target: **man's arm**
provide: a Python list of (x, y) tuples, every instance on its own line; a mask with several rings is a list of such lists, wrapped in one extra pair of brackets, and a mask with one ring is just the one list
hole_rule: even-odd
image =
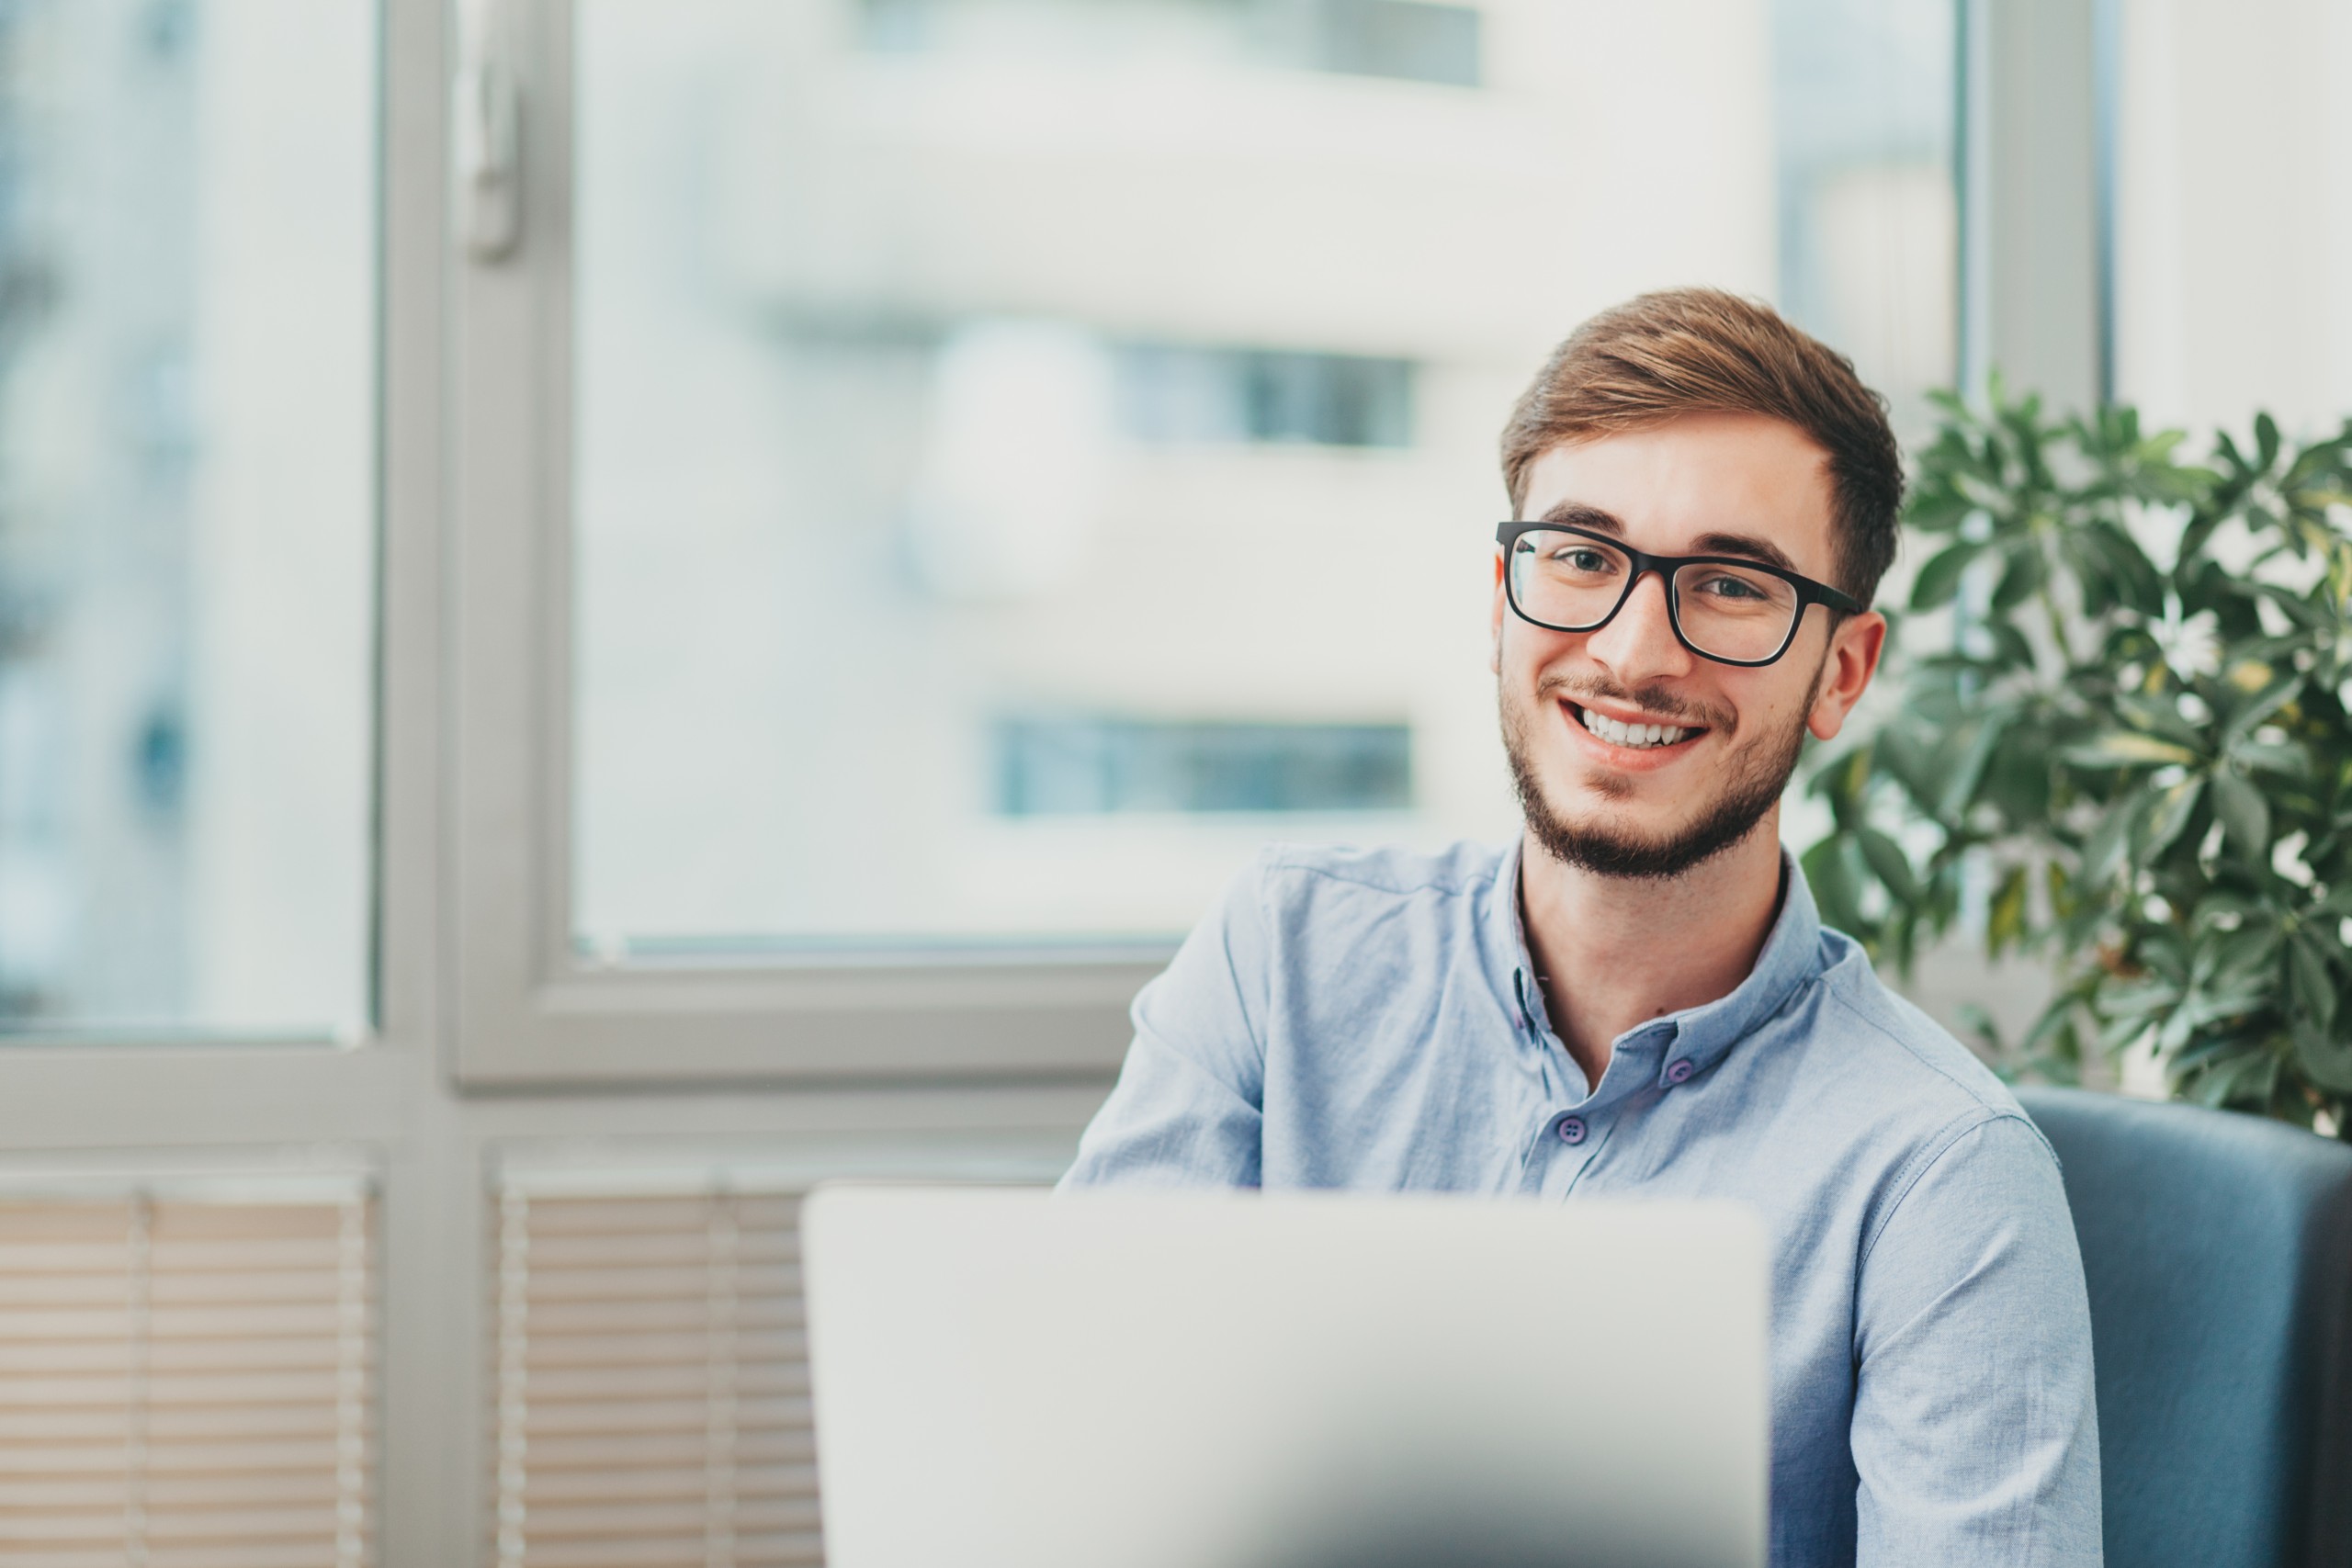
[(2100, 1483), (2088, 1306), (2077, 1246), (2055, 1158), (2031, 1126), (2016, 1115), (1995, 1115), (1930, 1152), (1868, 1247), (1861, 1270), (1855, 1334), (1858, 1382), (1850, 1439), (1859, 1476), (1858, 1563), (1863, 1568), (2004, 1564), (2018, 1568), (2095, 1568), (2101, 1561)]
[(1166, 971), (1143, 988), (1131, 1010), (1136, 1034), (1114, 1089), (1082, 1138), (1077, 1160), (1062, 1180), (1063, 1188), (1113, 1184), (1257, 1186), (1261, 1180), (1268, 929), (1261, 896), (1261, 863), (1236, 878), (1221, 905), (1193, 931)]

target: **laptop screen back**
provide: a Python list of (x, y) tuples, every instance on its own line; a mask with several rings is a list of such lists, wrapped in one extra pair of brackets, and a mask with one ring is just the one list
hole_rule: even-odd
[(827, 1560), (835, 1568), (1761, 1568), (1767, 1483), (1767, 1248), (1759, 1222), (1731, 1204), (1544, 1202), (1430, 1196), (1102, 1192), (837, 1185), (808, 1200), (803, 1227)]

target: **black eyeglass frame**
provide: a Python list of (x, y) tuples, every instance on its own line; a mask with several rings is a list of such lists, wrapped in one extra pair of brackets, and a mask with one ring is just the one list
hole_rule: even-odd
[[(1837, 612), (1854, 614), (1867, 609), (1863, 604), (1826, 584), (1753, 558), (1720, 555), (1665, 556), (1642, 551), (1609, 534), (1578, 525), (1540, 521), (1509, 521), (1498, 525), (1496, 536), (1504, 552), (1503, 581), (1511, 611), (1532, 626), (1566, 633), (1589, 633), (1603, 627), (1623, 609), (1644, 574), (1657, 572), (1665, 590), (1670, 625), (1678, 640), (1691, 653), (1715, 662), (1744, 668), (1764, 667), (1779, 661), (1792, 646), (1811, 604), (1821, 604)], [(1767, 573), (1790, 583), (1799, 599), (1781, 646), (1765, 659), (1743, 660), (1711, 653), (1693, 643), (1681, 628), (1676, 572), (1686, 565), (1721, 564)], [(1617, 602), (1599, 619), (1583, 626), (1560, 626), (1535, 618), (1519, 604), (1510, 566), (1511, 553), (1520, 536), (1537, 531), (1568, 534), (1589, 538), (1627, 558), (1632, 567)]]

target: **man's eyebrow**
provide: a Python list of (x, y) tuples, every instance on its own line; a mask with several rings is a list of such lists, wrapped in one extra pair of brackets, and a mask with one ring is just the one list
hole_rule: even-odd
[(1753, 536), (1726, 533), (1710, 533), (1696, 540), (1691, 553), (1705, 555), (1733, 555), (1748, 557), (1792, 572), (1797, 570), (1794, 563), (1785, 552), (1767, 539)]
[(1551, 506), (1537, 522), (1581, 527), (1623, 537), (1625, 533), (1624, 524), (1613, 514), (1589, 504), (1572, 501), (1565, 501)]

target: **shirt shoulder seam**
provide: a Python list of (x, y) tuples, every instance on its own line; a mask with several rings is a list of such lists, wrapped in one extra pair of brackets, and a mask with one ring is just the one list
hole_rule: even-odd
[(1859, 1007), (1838, 986), (1825, 986), (1825, 994), (1862, 1026), (1892, 1041), (1926, 1069), (1939, 1076), (1966, 1098), (1970, 1107), (1955, 1115), (1905, 1164), (1898, 1175), (1894, 1193), (1865, 1236), (1857, 1268), (1866, 1267), (1876, 1245), (1917, 1185), (1951, 1149), (1973, 1132), (2000, 1121), (2017, 1121), (2056, 1167), (2059, 1161), (2046, 1136), (2022, 1110), (1989, 1102), (1975, 1089), (1917, 1049), (1911, 1040)]
[(2004, 1121), (2022, 1123), (2035, 1144), (2055, 1165), (2055, 1156), (2039, 1129), (2024, 1112), (1983, 1106), (1980, 1114), (1958, 1116), (1907, 1162), (1898, 1177), (1896, 1191), (1867, 1235), (1858, 1260), (1857, 1273), (1866, 1269), (1876, 1247), (1913, 1191), (1939, 1161), (1970, 1135)]
[[(1257, 1060), (1259, 1076), (1258, 1097), (1262, 1101), (1269, 1051), (1263, 1027), (1258, 1015), (1262, 1010), (1271, 1012), (1271, 997), (1252, 998), (1247, 996), (1234, 958), (1232, 934), (1229, 928), (1221, 932), (1220, 947), (1228, 980), (1241, 1002), (1240, 1012)], [(1266, 947), (1272, 949), (1276, 928), (1262, 871), (1252, 876), (1252, 893)], [(1273, 955), (1270, 950), (1266, 954), (1270, 973)]]
[(1825, 995), (1852, 1017), (1860, 1024), (1896, 1044), (1923, 1067), (1939, 1077), (1965, 1097), (1972, 1105), (1993, 1116), (2013, 1114), (2007, 1108), (1986, 1100), (1980, 1092), (1939, 1064), (1930, 1059), (1905, 1035), (1856, 1005), (1841, 986), (1827, 984), (1828, 975), (1822, 976)]

